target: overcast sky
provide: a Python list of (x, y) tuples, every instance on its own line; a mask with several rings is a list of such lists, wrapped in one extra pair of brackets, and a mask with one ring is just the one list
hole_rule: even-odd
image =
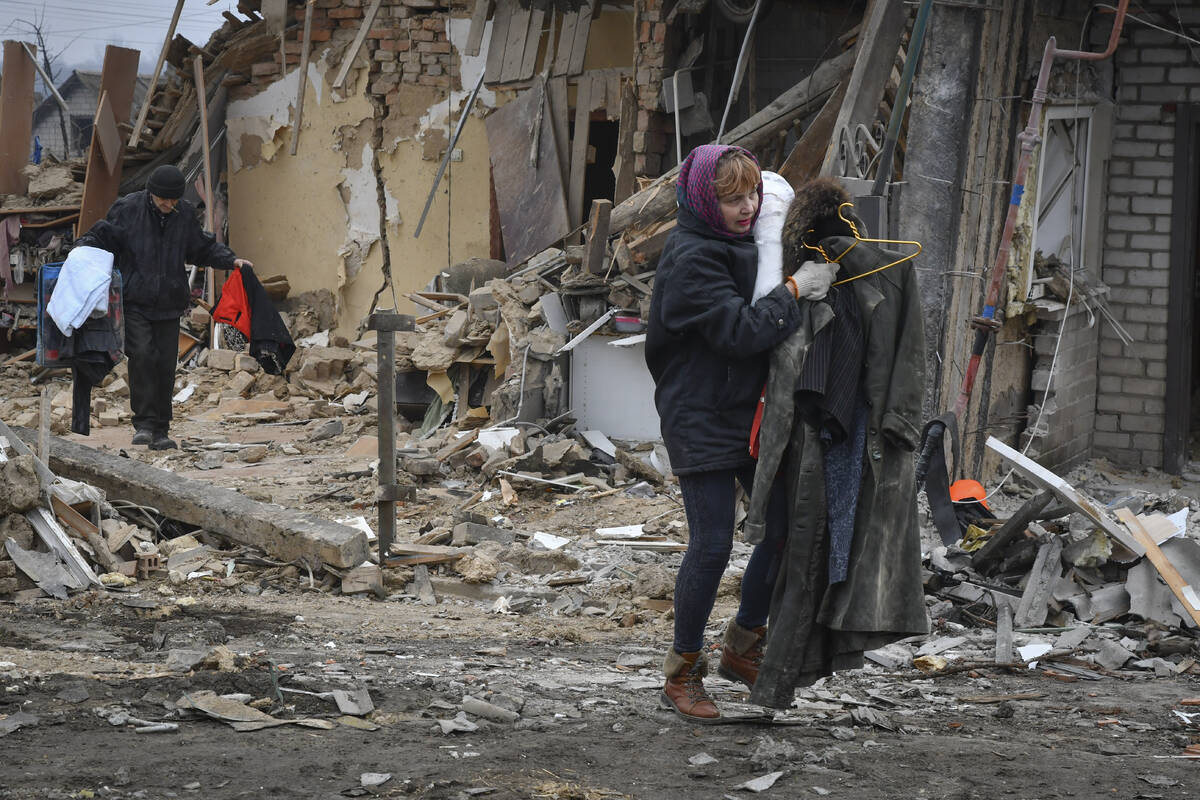
[[(113, 44), (141, 50), (141, 72), (152, 73), (176, 4), (176, 0), (0, 0), (0, 40), (14, 39), (37, 43), (31, 25), (40, 24), (55, 74), (56, 83), (62, 84), (72, 68), (100, 70), (106, 45)], [(225, 20), (220, 14), (224, 9), (236, 13), (237, 0), (218, 0), (210, 6), (206, 0), (185, 0), (176, 31), (201, 46)]]

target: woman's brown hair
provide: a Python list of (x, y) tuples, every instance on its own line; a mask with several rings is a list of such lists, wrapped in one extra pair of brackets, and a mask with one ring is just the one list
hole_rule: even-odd
[(756, 190), (761, 180), (761, 173), (757, 164), (747, 152), (741, 149), (729, 149), (718, 158), (713, 185), (719, 199)]

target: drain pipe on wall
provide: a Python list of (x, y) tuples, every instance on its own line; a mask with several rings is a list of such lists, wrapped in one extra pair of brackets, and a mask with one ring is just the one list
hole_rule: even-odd
[(1129, 0), (1120, 0), (1107, 47), (1102, 53), (1059, 49), (1053, 36), (1047, 40), (1029, 115), (1027, 126), (1018, 136), (1020, 143), (1020, 157), (1013, 180), (1011, 196), (1001, 240), (992, 270), (982, 313), (970, 322), (976, 331), (974, 345), (955, 406), (955, 416), (961, 420), (966, 413), (982, 355), (989, 339), (1001, 326), (994, 316), (1008, 262), (1018, 211), (1022, 198), (1034, 147), (1042, 140), (1038, 133), (1051, 69), (1055, 59), (1099, 61), (1109, 58), (1115, 51), (1124, 23)]

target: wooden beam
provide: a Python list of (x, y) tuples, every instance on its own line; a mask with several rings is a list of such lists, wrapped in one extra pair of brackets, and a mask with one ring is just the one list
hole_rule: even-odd
[(1145, 547), (1122, 526), (1109, 517), (1102, 504), (1073, 487), (1060, 477), (994, 437), (989, 437), (985, 445), (1011, 463), (1022, 474), (1043, 488), (1052, 490), (1061, 501), (1085, 516), (1136, 555), (1145, 555)]
[(902, 37), (906, 28), (904, 22), (908, 12), (905, 4), (889, 0), (871, 0), (863, 19), (862, 29), (857, 40), (855, 62), (820, 171), (821, 175), (832, 176), (836, 169), (840, 138), (843, 131), (853, 131), (858, 124), (870, 126), (876, 117), (885, 86), (892, 72)]
[(1200, 608), (1197, 608), (1197, 589), (1186, 583), (1178, 571), (1145, 529), (1140, 520), (1127, 508), (1117, 508), (1116, 513), (1117, 517), (1129, 530), (1132, 535), (1145, 550), (1146, 557), (1156, 569), (1195, 624), (1200, 627)]
[(801, 183), (818, 176), (835, 129), (836, 120), (845, 96), (846, 81), (842, 81), (829, 96), (822, 108), (804, 131), (783, 163), (777, 171), (794, 188), (798, 188)]
[(589, 138), (591, 97), (593, 89), (592, 75), (585, 75), (579, 80), (576, 97), (575, 122), (572, 143), (569, 173), (570, 177), (567, 195), (569, 227), (573, 228), (581, 224), (587, 151)]
[(560, 162), (561, 181), (564, 187), (569, 186), (569, 160), (566, 156), (569, 152), (569, 110), (566, 77), (550, 78), (547, 84), (550, 121)]
[(612, 202), (606, 199), (593, 200), (583, 265), (585, 270), (592, 274), (601, 274), (608, 268), (608, 260), (606, 256), (609, 225), (612, 206)]
[(580, 7), (577, 19), (573, 31), (573, 37), (568, 54), (567, 75), (574, 75), (582, 73), (584, 67), (586, 51), (589, 38), (591, 20), (598, 0), (586, 0)]
[(1026, 586), (1018, 605), (1013, 621), (1014, 626), (1019, 628), (1038, 627), (1045, 623), (1048, 609), (1047, 604), (1055, 583), (1062, 573), (1061, 559), (1062, 549), (1062, 541), (1056, 536), (1052, 536), (1049, 540), (1040, 546), (1033, 566), (1029, 572)]
[(467, 41), (464, 52), (465, 55), (478, 56), (482, 41), (482, 37), (486, 26), (486, 22), (492, 11), (493, 0), (475, 0)]
[(343, 60), (332, 86), (336, 89), (341, 89), (356, 56), (364, 42), (381, 4), (382, 0), (373, 0), (365, 14), (355, 37), (350, 46), (343, 55)]
[(615, 181), (614, 202), (620, 203), (633, 194), (635, 184), (633, 166), (633, 137), (636, 126), (636, 120), (638, 108), (636, 91), (632, 80), (621, 80), (619, 120), (617, 151), (613, 166)]
[(28, 180), (20, 170), (28, 163), (32, 139), (32, 116), (34, 104), (34, 88), (35, 70), (32, 56), (26, 54), (37, 52), (33, 46), (19, 41), (4, 41), (3, 46), (3, 74), (0, 86), (0, 194), (24, 195), (28, 186)]
[(305, 15), (301, 47), (301, 56), (298, 79), (298, 84), (296, 104), (296, 118), (290, 148), (290, 155), (296, 155), (303, 116), (303, 108), (307, 85), (307, 70), (311, 47), (310, 41), (313, 9), (315, 0), (308, 0), (305, 6)]
[[(105, 216), (118, 195), (121, 173), (120, 159), (113, 169), (109, 171), (100, 150), (99, 132), (94, 129), (90, 146), (79, 217), (75, 233), (78, 238), (97, 221)], [(140, 54), (137, 50), (108, 45), (106, 49), (101, 78), (100, 92), (106, 96), (114, 120), (125, 120), (130, 116)]]
[(135, 123), (128, 142), (128, 148), (136, 148), (138, 143), (150, 109), (157, 83), (173, 37), (185, 0), (178, 0), (155, 67)]
[[(779, 96), (762, 110), (726, 134), (723, 140), (729, 144), (735, 144), (753, 151), (796, 119), (819, 107), (842, 80), (853, 63), (853, 52), (847, 51), (820, 64), (813, 73)], [(654, 221), (674, 211), (676, 207), (674, 180), (678, 171), (677, 167), (666, 173), (649, 186), (633, 195), (614, 208), (611, 223), (611, 233), (618, 233), (633, 225), (639, 225)]]
[[(51, 466), (58, 474), (99, 487), (111, 498), (119, 498), (155, 508), (170, 518), (209, 530), (240, 544), (256, 547), (283, 561), (305, 560), (314, 565), (324, 563), (339, 568), (354, 568), (368, 559), (369, 551), (366, 535), (360, 530), (324, 520), (311, 514), (273, 504), (257, 502), (237, 492), (156, 468), (142, 462), (125, 458), (56, 437), (51, 437)], [(35, 434), (27, 429), (16, 429), (21, 438), (33, 438)]]
[(104, 91), (100, 97), (93, 124), (100, 154), (111, 175), (122, 165), (123, 153), (120, 142), (120, 133), (113, 115), (108, 93)]
[(205, 231), (213, 231), (213, 211), (214, 205), (212, 171), (208, 119), (207, 96), (205, 85), (202, 57), (198, 54), (194, 57), (194, 82), (196, 87), (198, 104), (203, 152), (203, 180), (205, 199)]

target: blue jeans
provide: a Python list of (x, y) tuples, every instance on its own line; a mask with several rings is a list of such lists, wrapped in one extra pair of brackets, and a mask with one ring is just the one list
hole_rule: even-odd
[[(735, 478), (749, 494), (753, 485), (754, 468), (697, 473), (679, 476), (689, 528), (689, 543), (677, 575), (674, 598), (674, 649), (680, 654), (702, 650), (704, 631), (715, 602), (721, 578), (728, 564), (733, 542), (735, 505)], [(766, 624), (774, 585), (787, 533), (787, 499), (782, 473), (773, 484), (767, 510), (765, 539), (754, 550), (742, 578), (741, 599), (735, 622), (743, 628), (752, 629)]]

